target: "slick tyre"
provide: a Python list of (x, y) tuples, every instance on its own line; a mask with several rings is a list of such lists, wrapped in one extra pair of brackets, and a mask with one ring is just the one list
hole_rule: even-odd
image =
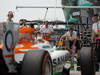
[(91, 48), (92, 47), (83, 47), (81, 50), (80, 56), (80, 60), (81, 72), (82, 75), (95, 75), (95, 67), (94, 58), (94, 54)]
[(21, 75), (53, 75), (53, 68), (51, 58), (48, 52), (44, 50), (33, 50), (35, 51), (30, 51), (25, 54), (23, 61)]

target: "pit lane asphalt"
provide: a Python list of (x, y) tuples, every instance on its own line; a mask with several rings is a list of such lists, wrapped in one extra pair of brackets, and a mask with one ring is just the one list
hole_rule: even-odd
[[(70, 71), (70, 75), (81, 75), (81, 72), (79, 71)], [(100, 72), (96, 72), (96, 75), (100, 75)]]
[[(70, 75), (81, 75), (81, 72), (79, 71), (70, 71)], [(100, 75), (100, 72), (96, 72), (96, 75)], [(9, 75), (20, 75), (18, 74), (6, 74)]]

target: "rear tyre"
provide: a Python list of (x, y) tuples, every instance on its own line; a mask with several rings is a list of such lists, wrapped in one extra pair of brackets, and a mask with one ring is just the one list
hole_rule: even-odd
[(50, 56), (48, 52), (43, 50), (33, 50), (35, 51), (30, 51), (26, 53), (24, 58), (22, 68), (21, 75), (53, 75), (53, 69), (52, 62)]
[(82, 75), (95, 75), (95, 67), (94, 58), (94, 54), (91, 47), (83, 47), (81, 50), (80, 58), (81, 72)]

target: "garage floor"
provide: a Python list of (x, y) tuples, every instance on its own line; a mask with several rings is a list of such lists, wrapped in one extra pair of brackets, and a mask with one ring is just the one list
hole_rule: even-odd
[[(81, 75), (80, 71), (72, 71), (71, 70), (70, 75)], [(100, 75), (100, 72), (96, 72), (96, 75)]]

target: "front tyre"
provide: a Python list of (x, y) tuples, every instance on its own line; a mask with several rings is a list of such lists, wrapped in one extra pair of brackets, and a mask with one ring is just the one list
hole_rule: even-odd
[(44, 50), (33, 50), (35, 51), (30, 51), (26, 53), (23, 61), (22, 70), (21, 75), (53, 75), (53, 68), (51, 58), (48, 52)]

